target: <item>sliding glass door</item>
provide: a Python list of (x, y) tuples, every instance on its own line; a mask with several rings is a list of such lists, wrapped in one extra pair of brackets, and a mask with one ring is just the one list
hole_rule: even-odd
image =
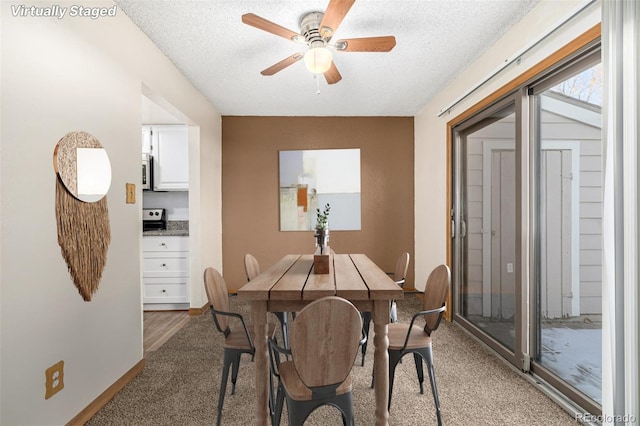
[(536, 130), (533, 142), (537, 164), (536, 185), (538, 189), (537, 207), (534, 218), (538, 226), (536, 280), (533, 295), (535, 326), (533, 344), (534, 353), (532, 370), (556, 384), (576, 399), (591, 400), (601, 405), (602, 365), (601, 355), (602, 341), (602, 228), (603, 194), (602, 170), (603, 158), (601, 99), (601, 67), (598, 54), (579, 61), (575, 66), (532, 88), (533, 118)]
[(517, 298), (515, 273), (516, 255), (516, 225), (515, 221), (516, 193), (515, 183), (516, 167), (515, 142), (516, 137), (515, 116), (515, 103), (508, 102), (487, 114), (458, 134), (458, 149), (460, 153), (460, 221), (461, 260), (465, 278), (462, 283), (460, 295), (460, 316), (512, 353), (515, 349), (516, 335), (516, 314)]
[(591, 46), (575, 57), (514, 89), (511, 93), (452, 127), (452, 200), (451, 219), (454, 319), (518, 368), (536, 375), (592, 413), (599, 413), (601, 404), (602, 218), (603, 211), (600, 52), (598, 46)]

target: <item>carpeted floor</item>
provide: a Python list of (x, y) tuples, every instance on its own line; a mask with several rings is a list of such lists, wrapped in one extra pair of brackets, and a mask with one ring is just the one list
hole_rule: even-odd
[[(190, 318), (187, 325), (147, 358), (145, 370), (120, 392), (86, 424), (93, 426), (104, 425), (191, 425), (195, 426), (215, 424), (222, 366), (222, 353), (221, 336), (215, 329), (209, 313)], [(455, 325), (444, 321), (433, 336), (436, 377), (445, 425), (576, 425), (576, 421), (568, 414)], [(412, 357), (408, 357), (397, 367), (389, 424), (410, 426), (436, 424), (433, 400), (427, 378), (425, 382), (425, 395), (420, 394)], [(235, 395), (230, 394), (230, 382), (224, 406), (222, 425), (255, 425), (254, 364), (249, 356), (243, 356)], [(369, 388), (373, 358), (373, 344), (369, 344), (365, 367), (360, 367), (360, 356), (353, 368), (354, 400), (357, 425), (375, 424), (374, 391)], [(342, 424), (337, 410), (332, 407), (323, 407), (312, 414), (305, 424), (322, 426)], [(420, 309), (420, 302), (412, 295), (398, 302), (399, 320), (408, 322), (411, 314)], [(248, 316), (247, 305), (235, 298), (231, 298), (232, 307)], [(286, 406), (281, 425), (287, 425)]]

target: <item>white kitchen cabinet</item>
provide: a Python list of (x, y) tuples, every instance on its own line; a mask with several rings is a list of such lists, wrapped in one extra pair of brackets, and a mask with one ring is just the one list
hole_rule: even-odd
[(189, 305), (189, 262), (188, 237), (174, 236), (144, 236), (143, 241), (143, 301), (145, 308), (152, 309), (162, 303), (163, 309), (177, 308), (181, 305)]
[(143, 154), (145, 151), (145, 143), (146, 132), (149, 132), (149, 152), (153, 157), (153, 171), (154, 175), (153, 184), (153, 189), (159, 191), (187, 191), (189, 187), (188, 130), (187, 126), (177, 125), (152, 125), (143, 127), (142, 133), (143, 137)]

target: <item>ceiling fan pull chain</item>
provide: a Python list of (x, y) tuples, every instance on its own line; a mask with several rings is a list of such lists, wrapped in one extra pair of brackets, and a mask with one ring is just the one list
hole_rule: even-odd
[(319, 95), (320, 93), (319, 80), (320, 82), (319, 76), (318, 74), (314, 74), (314, 78), (316, 79), (317, 90), (316, 91), (316, 95)]

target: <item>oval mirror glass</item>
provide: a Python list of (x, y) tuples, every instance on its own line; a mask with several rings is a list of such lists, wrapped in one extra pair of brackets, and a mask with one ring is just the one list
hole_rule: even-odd
[(54, 169), (64, 184), (65, 188), (75, 197), (83, 202), (96, 202), (103, 198), (109, 190), (112, 175), (109, 158), (105, 150), (97, 139), (88, 133), (84, 132), (70, 132), (58, 142), (54, 152)]

